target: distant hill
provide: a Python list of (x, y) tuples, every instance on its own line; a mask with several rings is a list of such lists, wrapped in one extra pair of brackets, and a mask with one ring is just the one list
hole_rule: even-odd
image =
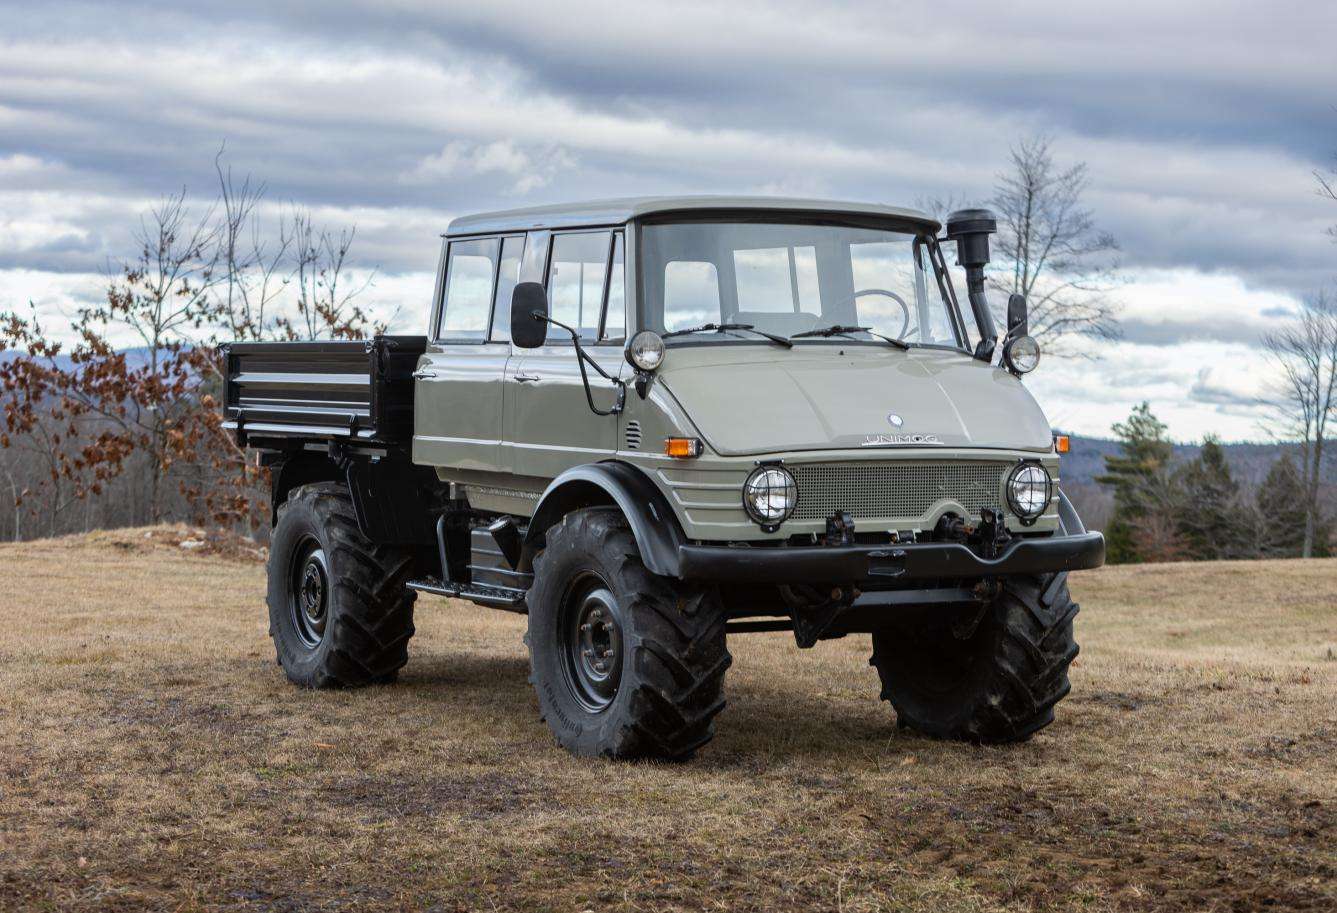
[[(1104, 456), (1118, 454), (1120, 445), (1117, 440), (1071, 436), (1071, 451), (1062, 459), (1062, 476), (1064, 483), (1094, 484), (1095, 478), (1104, 472)], [(1296, 446), (1291, 444), (1223, 443), (1222, 447), (1235, 478), (1243, 484), (1254, 485), (1262, 482), (1274, 461), (1286, 450), (1296, 453)], [(1197, 456), (1200, 446), (1196, 444), (1175, 444), (1174, 451), (1176, 460), (1191, 460)], [(1330, 481), (1337, 481), (1337, 461), (1329, 461), (1327, 475)]]

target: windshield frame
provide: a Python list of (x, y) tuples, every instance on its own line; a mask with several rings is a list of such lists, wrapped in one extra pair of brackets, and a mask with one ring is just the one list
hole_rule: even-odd
[[(970, 353), (970, 338), (933, 222), (836, 212), (826, 213), (774, 209), (700, 210), (657, 214), (634, 220), (628, 233), (635, 238), (634, 264), (635, 319), (638, 330), (649, 329), (643, 229), (665, 224), (746, 223), (789, 225), (810, 225), (869, 229), (903, 234), (912, 237), (914, 255), (924, 259), (926, 286), (936, 287), (950, 324), (959, 341), (956, 345), (907, 340), (905, 344), (917, 349)], [(766, 340), (743, 331), (738, 333), (695, 333), (665, 339), (665, 344), (672, 347), (750, 345), (773, 346)], [(888, 348), (889, 344), (881, 339), (843, 336), (793, 338), (794, 346), (855, 345)]]

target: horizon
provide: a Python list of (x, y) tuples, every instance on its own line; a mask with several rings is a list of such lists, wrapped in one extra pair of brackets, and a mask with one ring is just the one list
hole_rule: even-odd
[(1248, 4), (1127, 5), (1115, 24), (1095, 4), (1054, 13), (1038, 3), (1008, 9), (953, 3), (908, 18), (861, 0), (813, 10), (797, 3), (647, 6), (613, 18), (593, 3), (527, 10), (504, 2), (484, 9), (448, 8), (414, 0), (384, 10), (353, 2), (329, 4), (314, 18), (297, 5), (129, 2), (91, 7), (64, 0), (36, 7), (4, 0), (7, 26), (0, 67), (0, 310), (35, 304), (48, 321), (101, 298), (107, 270), (136, 251), (130, 236), (143, 212), (164, 195), (187, 187), (199, 211), (215, 191), (214, 159), (267, 184), (266, 219), (292, 202), (333, 227), (357, 224), (353, 271), (377, 277), (360, 302), (379, 317), (399, 308), (392, 332), (422, 331), (443, 231), (452, 217), (477, 211), (647, 193), (755, 193), (852, 199), (915, 206), (935, 198), (977, 202), (988, 198), (1015, 142), (1046, 135), (1061, 168), (1086, 162), (1090, 181), (1082, 202), (1120, 243), (1121, 341), (1084, 344), (1094, 359), (1046, 357), (1027, 383), (1054, 424), (1095, 437), (1145, 399), (1178, 440), (1215, 432), (1232, 441), (1266, 442), (1268, 407), (1259, 401), (1273, 372), (1259, 348), (1262, 335), (1337, 277), (1334, 201), (1319, 198), (1314, 176), (1337, 167), (1337, 95), (1311, 76), (1330, 64), (1325, 36), (1337, 29), (1337, 8), (1302, 3), (1307, 28)]

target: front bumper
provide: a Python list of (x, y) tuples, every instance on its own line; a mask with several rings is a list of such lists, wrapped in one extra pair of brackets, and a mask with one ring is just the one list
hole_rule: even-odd
[(880, 583), (892, 586), (923, 581), (1038, 574), (1094, 568), (1104, 564), (1105, 546), (1103, 535), (1095, 531), (1077, 534), (1011, 541), (996, 558), (985, 558), (963, 543), (932, 543), (893, 545), (742, 547), (685, 544), (679, 547), (680, 576), (684, 579), (725, 583)]

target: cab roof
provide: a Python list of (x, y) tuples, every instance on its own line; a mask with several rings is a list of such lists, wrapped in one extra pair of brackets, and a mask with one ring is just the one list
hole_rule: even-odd
[(713, 210), (767, 210), (780, 212), (817, 213), (881, 217), (902, 222), (913, 222), (929, 226), (935, 233), (940, 226), (936, 220), (920, 210), (869, 203), (781, 197), (713, 195), (653, 196), (622, 198), (533, 207), (462, 216), (449, 223), (447, 235), (490, 234), (499, 232), (615, 225), (643, 216)]

